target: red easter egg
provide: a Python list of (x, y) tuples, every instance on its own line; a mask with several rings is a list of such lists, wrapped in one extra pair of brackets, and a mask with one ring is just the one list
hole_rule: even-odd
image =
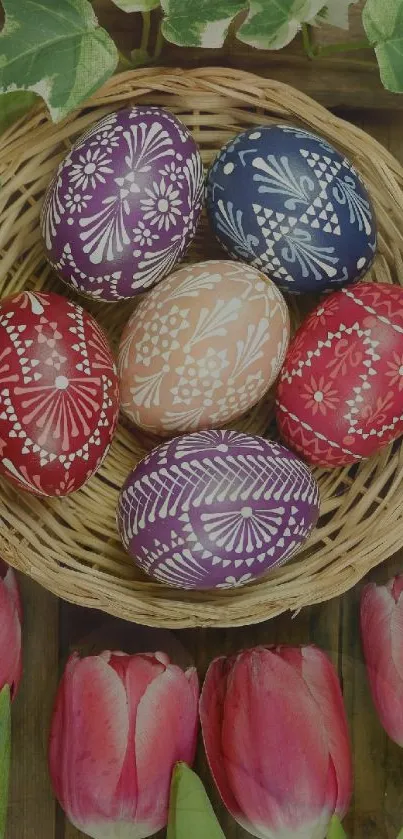
[(281, 435), (288, 446), (298, 452), (310, 463), (326, 467), (343, 466), (370, 456), (403, 433), (403, 287), (366, 282), (334, 293), (321, 303), (301, 326), (291, 343), (282, 371), (277, 392), (277, 420)]
[(112, 355), (104, 334), (94, 318), (81, 307), (54, 293), (24, 292), (0, 301), (0, 472), (21, 488), (37, 495), (62, 496), (79, 489), (100, 466), (108, 450), (117, 422), (119, 402), (118, 380)]

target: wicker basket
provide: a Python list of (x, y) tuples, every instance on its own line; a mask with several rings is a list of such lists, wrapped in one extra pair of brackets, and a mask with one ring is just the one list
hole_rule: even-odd
[[(15, 490), (5, 481), (0, 481), (0, 554), (9, 562), (64, 599), (141, 623), (168, 627), (211, 626), (233, 626), (261, 621), (277, 614), (329, 599), (353, 586), (369, 569), (384, 560), (403, 544), (403, 450), (397, 443), (359, 466), (331, 471), (317, 470), (322, 502), (320, 523), (306, 547), (294, 561), (242, 589), (186, 593), (149, 581), (138, 571), (123, 550), (116, 531), (115, 510), (119, 490), (128, 473), (154, 442), (139, 434), (135, 437), (121, 425), (102, 469), (82, 490), (64, 499), (42, 500)], [(76, 137), (100, 117), (130, 101), (162, 105), (177, 113), (193, 132), (207, 165), (224, 142), (243, 129), (275, 119), (299, 123), (319, 133), (342, 149), (354, 162), (367, 183), (376, 208), (379, 225), (379, 253), (369, 276), (373, 281), (400, 282), (403, 277), (403, 169), (383, 147), (359, 129), (335, 117), (303, 94), (280, 83), (233, 70), (210, 68), (191, 71), (150, 69), (115, 76), (80, 110), (55, 127), (42, 107), (0, 137), (0, 297), (25, 288), (64, 290), (45, 260), (39, 229), (39, 215), (43, 193), (55, 169)], [(88, 304), (108, 332), (115, 347), (124, 323), (135, 303)], [(272, 416), (272, 396), (236, 425), (240, 429), (267, 434)], [(223, 255), (203, 224), (187, 260)], [(291, 302), (297, 320), (302, 314)]]

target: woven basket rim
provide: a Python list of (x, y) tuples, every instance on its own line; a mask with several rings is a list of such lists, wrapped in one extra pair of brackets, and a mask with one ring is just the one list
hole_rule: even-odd
[[(171, 628), (198, 626), (233, 626), (262, 621), (288, 610), (292, 611), (333, 598), (357, 583), (370, 569), (390, 556), (403, 542), (402, 447), (394, 445), (361, 465), (354, 483), (349, 469), (316, 472), (324, 489), (320, 535), (316, 532), (299, 558), (241, 589), (186, 593), (133, 575), (131, 563), (118, 558), (115, 544), (106, 560), (86, 560), (86, 552), (70, 520), (76, 501), (66, 503), (63, 513), (55, 515), (55, 503), (25, 498), (0, 479), (0, 502), (4, 524), (0, 536), (0, 552), (7, 561), (62, 598), (140, 623)], [(38, 230), (39, 198), (70, 140), (103, 115), (130, 101), (163, 101), (189, 120), (206, 160), (210, 160), (221, 137), (230, 136), (232, 127), (263, 122), (269, 118), (302, 123), (349, 152), (372, 194), (379, 221), (379, 253), (368, 279), (391, 282), (403, 276), (403, 224), (403, 168), (389, 151), (359, 128), (335, 116), (305, 94), (285, 84), (244, 71), (218, 67), (206, 67), (190, 70), (153, 67), (122, 73), (108, 81), (91, 99), (60, 123), (53, 126), (42, 104), (0, 136), (0, 176), (4, 185), (0, 197), (0, 291), (23, 288), (34, 270), (41, 284), (49, 282), (50, 272), (44, 261)], [(108, 470), (114, 470), (115, 481), (121, 478), (112, 454), (96, 478), (73, 498), (81, 497), (88, 511), (96, 488), (108, 482)], [(262, 433), (267, 406), (248, 415), (243, 429)], [(119, 431), (119, 452), (130, 450), (129, 434), (123, 428)], [(215, 124), (202, 122), (211, 112), (215, 114)], [(40, 514), (45, 519), (41, 529), (37, 524)], [(63, 549), (57, 555), (57, 536)], [(343, 502), (336, 494), (343, 487)], [(138, 449), (144, 451), (142, 439)]]

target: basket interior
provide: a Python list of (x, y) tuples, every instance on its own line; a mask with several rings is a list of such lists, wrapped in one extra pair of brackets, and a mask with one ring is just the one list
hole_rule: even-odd
[[(121, 421), (112, 448), (100, 470), (81, 491), (62, 499), (39, 499), (14, 489), (6, 480), (0, 478), (0, 553), (11, 563), (60, 596), (77, 603), (98, 608), (135, 622), (171, 627), (203, 625), (237, 625), (260, 621), (286, 610), (325, 600), (349, 588), (373, 566), (393, 553), (403, 540), (402, 481), (403, 454), (397, 442), (370, 460), (341, 470), (315, 470), (321, 492), (321, 518), (307, 545), (291, 562), (241, 589), (201, 592), (184, 592), (150, 581), (136, 568), (121, 545), (116, 528), (115, 513), (119, 488), (138, 461), (157, 441)], [(279, 120), (302, 125), (320, 133), (349, 155), (361, 173), (374, 200), (379, 226), (379, 254), (366, 280), (402, 283), (403, 230), (403, 171), (387, 151), (358, 129), (337, 119), (311, 100), (285, 86), (245, 74), (227, 76), (223, 70), (208, 69), (184, 74), (158, 70), (125, 74), (112, 80), (80, 111), (55, 127), (42, 108), (0, 138), (0, 297), (26, 288), (53, 290), (77, 300), (98, 317), (115, 350), (122, 330), (136, 302), (104, 304), (78, 298), (59, 281), (45, 259), (39, 228), (39, 213), (44, 192), (53, 172), (76, 138), (90, 125), (109, 112), (130, 102), (161, 105), (173, 111), (192, 131), (200, 147), (204, 163), (208, 165), (224, 142), (245, 128)], [(231, 427), (275, 438), (272, 392), (255, 409)], [(210, 232), (204, 215), (196, 239), (186, 257), (188, 263), (208, 258), (227, 258)], [(288, 299), (294, 327), (316, 303), (314, 296)]]

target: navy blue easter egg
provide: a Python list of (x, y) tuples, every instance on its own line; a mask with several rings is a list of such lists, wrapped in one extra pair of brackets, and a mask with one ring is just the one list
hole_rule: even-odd
[(225, 250), (235, 259), (250, 263), (268, 275), (282, 290), (295, 293), (332, 290), (356, 281), (364, 275), (373, 261), (377, 245), (375, 213), (369, 196), (357, 172), (346, 158), (323, 139), (300, 128), (286, 125), (270, 125), (245, 131), (222, 148), (211, 167), (207, 179), (207, 207), (213, 230)]

